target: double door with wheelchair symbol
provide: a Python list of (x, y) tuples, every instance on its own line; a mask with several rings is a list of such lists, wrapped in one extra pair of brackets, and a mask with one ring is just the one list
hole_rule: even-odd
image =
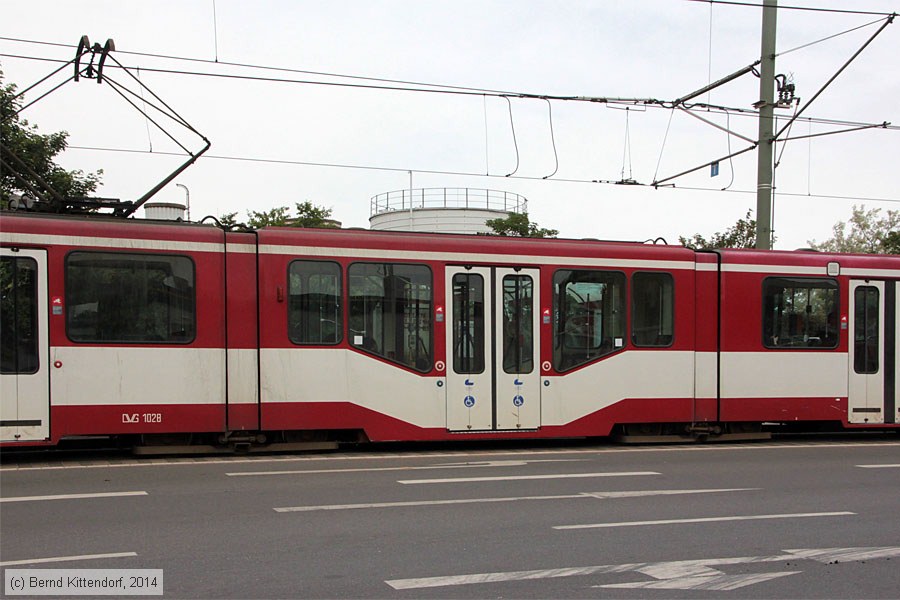
[(538, 269), (495, 267), (453, 266), (446, 269), (447, 309), (447, 428), (452, 432), (538, 429), (540, 425), (539, 314), (537, 307), (539, 284)]

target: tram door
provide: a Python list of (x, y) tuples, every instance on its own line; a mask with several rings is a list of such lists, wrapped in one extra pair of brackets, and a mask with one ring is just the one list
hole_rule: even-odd
[[(878, 423), (893, 422), (894, 414), (886, 414), (886, 370), (893, 372), (894, 364), (886, 365), (886, 322), (885, 281), (863, 281), (855, 280), (850, 282), (849, 351), (849, 363), (848, 420), (852, 423)], [(891, 413), (893, 413), (893, 398), (890, 399)], [(895, 343), (896, 335), (891, 335), (891, 342)], [(893, 361), (893, 352), (888, 354)], [(895, 312), (891, 306), (891, 316)]]
[(446, 287), (448, 291), (447, 340), (447, 424), (448, 430), (463, 432), (536, 429), (540, 426), (539, 315), (537, 308), (540, 272), (536, 269), (521, 269), (490, 267), (448, 267), (446, 273)]
[(46, 250), (1, 248), (0, 253), (0, 363), (0, 441), (25, 441), (49, 439), (49, 393), (47, 279)]

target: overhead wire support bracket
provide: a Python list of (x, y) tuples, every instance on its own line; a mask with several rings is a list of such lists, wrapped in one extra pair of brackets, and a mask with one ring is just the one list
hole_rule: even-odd
[(756, 67), (762, 62), (758, 60), (757, 61), (727, 76), (709, 84), (697, 90), (677, 99), (672, 102), (672, 107), (677, 107), (694, 98), (702, 95), (714, 89), (732, 81), (750, 72), (754, 72)]
[(810, 105), (821, 95), (830, 84), (834, 82), (837, 78), (865, 49), (887, 26), (893, 23), (897, 13), (893, 13), (886, 18), (884, 23), (834, 74), (813, 96), (804, 106), (797, 111), (779, 131), (775, 133), (771, 141), (776, 141)]
[(749, 143), (756, 144), (756, 140), (737, 133), (710, 120), (704, 118), (692, 112), (690, 109), (683, 106), (677, 106), (678, 109), (687, 114), (715, 128), (725, 132), (730, 135), (737, 137)]
[(720, 162), (750, 151), (756, 149), (758, 145), (757, 143), (753, 143), (752, 145), (744, 149), (711, 161), (706, 162), (696, 167), (684, 171), (666, 178), (654, 181), (651, 185), (654, 187), (658, 187), (665, 182), (675, 179), (684, 175), (689, 174), (709, 166), (716, 162)]
[(890, 128), (891, 123), (886, 121), (879, 124), (872, 124), (851, 128), (812, 134), (791, 137), (787, 137), (777, 140), (780, 142), (793, 141), (813, 138), (864, 130), (880, 128), (885, 129)]

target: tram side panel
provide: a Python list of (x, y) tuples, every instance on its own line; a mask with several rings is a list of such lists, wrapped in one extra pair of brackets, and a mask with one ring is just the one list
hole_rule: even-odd
[(438, 385), (434, 348), (440, 348), (434, 314), (436, 298), (443, 298), (443, 265), (393, 259), (392, 251), (359, 252), (359, 235), (349, 232), (326, 232), (264, 230), (259, 232), (260, 330), (260, 402), (261, 428), (268, 431), (316, 432), (363, 432), (371, 441), (437, 439), (446, 432), (445, 395), (443, 387)]
[(847, 376), (847, 332), (839, 327), (847, 312), (847, 281), (843, 278), (831, 277), (826, 274), (827, 257), (811, 254), (739, 252), (723, 252), (722, 277), (721, 384), (720, 419), (726, 422), (755, 422), (842, 421), (846, 418)]
[(552, 374), (544, 377), (543, 400), (545, 433), (549, 435), (608, 435), (615, 424), (659, 424), (638, 430), (647, 432), (660, 431), (663, 423), (691, 422), (694, 411), (695, 366), (695, 279), (693, 253), (679, 248), (653, 259), (642, 259), (636, 268), (633, 258), (624, 269), (621, 261), (609, 260), (610, 267), (555, 269), (544, 278), (553, 282)]
[(256, 236), (252, 233), (227, 233), (225, 249), (225, 267), (226, 271), (224, 297), (226, 315), (227, 347), (227, 428), (230, 432), (259, 430), (259, 393), (258, 322), (261, 317), (258, 309)]
[(225, 426), (225, 385), (222, 292), (223, 269), (219, 231), (198, 231), (196, 239), (185, 239), (189, 233), (164, 226), (63, 223), (61, 231), (48, 231), (62, 243), (48, 247), (50, 316), (51, 419), (54, 442), (66, 436), (94, 435), (194, 433), (223, 431)]
[(714, 423), (719, 421), (719, 368), (720, 284), (718, 253), (704, 252), (696, 254), (695, 287), (693, 291), (695, 328), (695, 338), (694, 353), (695, 360), (694, 377), (694, 397), (691, 416), (692, 423)]

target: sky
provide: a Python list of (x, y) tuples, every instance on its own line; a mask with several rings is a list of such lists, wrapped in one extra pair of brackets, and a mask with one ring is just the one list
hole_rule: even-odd
[[(93, 43), (114, 39), (116, 59), (212, 144), (209, 152), (157, 194), (152, 201), (182, 202), (189, 188), (192, 220), (233, 212), (262, 211), (306, 201), (329, 208), (344, 227), (369, 227), (371, 197), (389, 191), (413, 188), (473, 188), (514, 192), (527, 197), (530, 219), (567, 237), (640, 241), (721, 232), (756, 207), (756, 151), (721, 161), (717, 177), (706, 167), (667, 182), (675, 187), (602, 183), (629, 180), (649, 185), (751, 146), (745, 140), (703, 122), (693, 114), (755, 141), (759, 132), (752, 106), (760, 97), (758, 78), (749, 73), (691, 101), (735, 110), (692, 109), (691, 113), (655, 105), (415, 92), (314, 84), (318, 82), (403, 87), (411, 86), (322, 74), (348, 75), (536, 95), (674, 100), (755, 62), (760, 56), (761, 11), (758, 7), (678, 0), (356, 1), (218, 0), (0, 1), (0, 64), (5, 82), (30, 87), (73, 56), (82, 34)], [(778, 143), (774, 213), (775, 249), (793, 250), (830, 237), (833, 224), (849, 218), (854, 205), (900, 211), (900, 18), (886, 27), (806, 109), (807, 104), (885, 22), (881, 16), (791, 9), (797, 7), (900, 13), (900, 0), (781, 0), (777, 18), (777, 53), (776, 72), (792, 78), (800, 104), (776, 111), (782, 125), (798, 107), (804, 111), (788, 135), (807, 136), (853, 127), (822, 122), (891, 123), (894, 128), (877, 128)], [(185, 153), (115, 92), (112, 84), (83, 79), (65, 84), (21, 113), (42, 132), (68, 131), (70, 148), (57, 161), (68, 169), (104, 170), (101, 197), (138, 199), (185, 160)], [(203, 148), (202, 139), (162, 117), (158, 122), (191, 152)], [(31, 101), (71, 76), (71, 66), (24, 95)], [(126, 73), (107, 65), (110, 79), (138, 91)]]

